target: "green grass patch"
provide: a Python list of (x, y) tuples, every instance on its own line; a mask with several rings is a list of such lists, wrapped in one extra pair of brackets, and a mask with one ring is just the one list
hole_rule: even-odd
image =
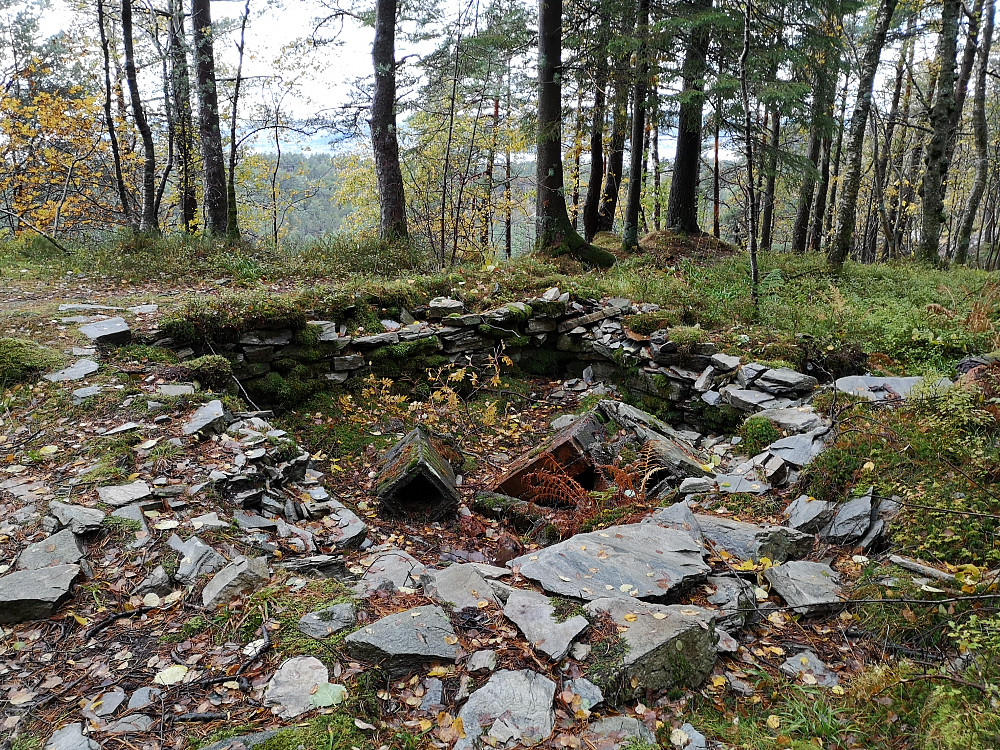
[(0, 388), (8, 387), (23, 382), (31, 380), (48, 370), (53, 369), (63, 362), (63, 355), (55, 350), (24, 339), (4, 337), (0, 339)]

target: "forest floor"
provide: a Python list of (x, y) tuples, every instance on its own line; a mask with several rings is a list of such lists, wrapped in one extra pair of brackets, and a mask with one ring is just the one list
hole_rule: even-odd
[[(363, 310), (354, 323), (371, 328), (381, 316), (440, 294), (461, 297), (474, 310), (560, 288), (582, 298), (621, 296), (662, 306), (655, 321), (636, 316), (630, 325), (698, 328), (725, 353), (800, 370), (956, 377), (960, 359), (997, 350), (1000, 288), (986, 273), (850, 264), (836, 277), (815, 257), (765, 256), (759, 309), (750, 305), (746, 259), (730, 253), (713, 263), (705, 243), (679, 254), (662, 241), (660, 249), (599, 274), (533, 260), (433, 274), (320, 272), (329, 259), (198, 253), (168, 262), (152, 247), (135, 247), (115, 257), (62, 259), (20, 248), (0, 255), (0, 337), (34, 341), (57, 354), (0, 384), (0, 564), (11, 565), (22, 549), (45, 537), (42, 518), (52, 502), (77, 502), (107, 515), (86, 543), (90, 575), (52, 618), (0, 627), (0, 748), (38, 750), (49, 745), (53, 729), (79, 721), (87, 736), (58, 746), (62, 750), (192, 748), (274, 727), (292, 728), (258, 746), (263, 750), (446, 747), (463, 742), (458, 698), (484, 685), (465, 663), (388, 675), (347, 654), (342, 633), (325, 640), (306, 637), (295, 628), (302, 615), (330, 604), (354, 601), (361, 624), (432, 602), (419, 587), (404, 585), (357, 600), (349, 582), (309, 578), (279, 565), (304, 554), (296, 539), (312, 538), (323, 553), (324, 520), (300, 521), (290, 537), (267, 530), (273, 573), (254, 591), (218, 611), (202, 606), (201, 583), (158, 594), (136, 592), (153, 567), (182, 564), (168, 539), (197, 536), (228, 556), (261, 554), (224, 499), (208, 490), (175, 503), (169, 491), (138, 520), (116, 520), (112, 508), (99, 502), (96, 487), (146, 481), (154, 490), (195, 486), (208, 472), (232, 470), (240, 452), (223, 439), (191, 440), (182, 427), (212, 396), (210, 388), (172, 397), (160, 388), (192, 379), (172, 350), (139, 344), (100, 350), (100, 370), (78, 383), (38, 380), (90, 345), (59, 304), (156, 305), (128, 316), (136, 338), (156, 329), (163, 317), (192, 304), (213, 304), (233, 315), (293, 309), (314, 315), (350, 296)], [(782, 509), (801, 492), (838, 502), (874, 486), (886, 495), (902, 493), (909, 505), (885, 547), (871, 553), (820, 545), (809, 558), (833, 563), (853, 603), (836, 615), (803, 618), (767, 589), (760, 560), (740, 569), (769, 615), (742, 630), (703, 683), (588, 709), (563, 682), (587, 671), (583, 651), (555, 661), (540, 656), (493, 602), (458, 623), (455, 638), (464, 653), (494, 650), (500, 670), (532, 670), (556, 681), (555, 725), (546, 747), (620, 747), (620, 735), (589, 732), (603, 716), (623, 716), (652, 731), (661, 748), (694, 747), (695, 729), (723, 748), (992, 748), (1000, 744), (996, 707), (1000, 634), (992, 572), (1000, 566), (995, 487), (1000, 435), (995, 374), (951, 397), (878, 409), (842, 403), (831, 413), (841, 435), (796, 487), (703, 504), (703, 512), (757, 524), (783, 523)], [(454, 435), (469, 460), (460, 490), (466, 507), (516, 459), (551, 435), (554, 417), (588, 412), (600, 397), (504, 367), (498, 361), (491, 386), (464, 391), (448, 372), (427, 374), (422, 381), (373, 382), (350, 392), (323, 393), (266, 421), (309, 451), (315, 472), (296, 491), (323, 488), (368, 523), (372, 548), (342, 551), (347, 577), (364, 577), (378, 549), (399, 549), (430, 570), (449, 563), (498, 563), (540, 547), (505, 522), (471, 511), (452, 524), (409, 524), (380, 518), (372, 498), (379, 456), (418, 421)], [(318, 703), (295, 720), (277, 718), (265, 701), (265, 688), (285, 659), (317, 655), (348, 695), (341, 705)], [(586, 518), (580, 532), (637, 521), (668, 501), (637, 499)], [(780, 667), (808, 648), (838, 679), (823, 686), (812, 668), (786, 675)], [(925, 560), (941, 574), (932, 580), (891, 563), (890, 553)], [(595, 650), (607, 642), (606, 622), (595, 622), (581, 639)], [(694, 589), (681, 601), (704, 606), (708, 591)], [(717, 574), (742, 563), (717, 556), (711, 562)], [(103, 392), (80, 399), (71, 393), (85, 384)], [(234, 412), (250, 408), (229, 395), (222, 400)], [(146, 705), (135, 696), (147, 687), (158, 688)], [(426, 697), (437, 688), (448, 698), (439, 703)], [(210, 512), (227, 523), (205, 525)], [(527, 585), (517, 573), (507, 583)]]

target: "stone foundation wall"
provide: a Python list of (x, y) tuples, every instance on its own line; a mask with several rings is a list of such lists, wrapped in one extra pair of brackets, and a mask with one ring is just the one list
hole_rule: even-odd
[[(232, 361), (235, 374), (250, 393), (266, 396), (277, 388), (320, 380), (338, 385), (370, 373), (392, 377), (450, 364), (483, 366), (501, 350), (527, 373), (569, 379), (565, 388), (583, 390), (592, 382), (612, 382), (647, 409), (697, 423), (709, 422), (728, 406), (745, 413), (793, 404), (794, 398), (814, 389), (815, 379), (790, 370), (771, 370), (759, 364), (742, 367), (739, 358), (718, 353), (711, 342), (671, 341), (671, 329), (658, 330), (647, 336), (630, 331), (622, 322), (626, 315), (657, 313), (658, 306), (615, 297), (599, 301), (572, 299), (554, 287), (540, 298), (511, 303), (483, 313), (466, 312), (460, 301), (438, 297), (425, 307), (403, 315), (404, 321), (382, 321), (385, 331), (371, 335), (350, 335), (345, 325), (336, 321), (309, 320), (302, 329), (256, 330), (244, 333), (238, 341), (215, 347)], [(758, 380), (766, 386), (755, 390), (751, 382)]]

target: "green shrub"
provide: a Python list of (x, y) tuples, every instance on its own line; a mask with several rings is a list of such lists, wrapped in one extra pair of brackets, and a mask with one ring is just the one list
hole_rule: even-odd
[(63, 356), (57, 351), (29, 340), (14, 338), (0, 338), (0, 387), (5, 387), (30, 380), (42, 373), (59, 365), (63, 360)]
[(765, 417), (757, 416), (751, 416), (743, 422), (738, 433), (743, 439), (742, 448), (746, 455), (753, 456), (765, 449), (768, 445), (781, 438), (782, 434), (774, 424)]

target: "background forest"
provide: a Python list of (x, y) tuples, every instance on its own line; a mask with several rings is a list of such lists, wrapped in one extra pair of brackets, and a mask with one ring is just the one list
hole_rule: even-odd
[[(281, 23), (288, 9), (279, 2), (242, 3), (240, 12), (213, 25), (210, 2), (12, 3), (3, 8), (0, 216), (7, 236), (45, 238), (63, 248), (105, 242), (127, 228), (148, 233), (205, 233), (289, 252), (336, 234), (366, 243), (380, 235), (406, 234), (432, 265), (509, 257), (531, 249), (536, 239), (537, 173), (552, 174), (552, 150), (535, 146), (555, 141), (562, 178), (555, 192), (566, 204), (568, 222), (589, 241), (605, 232), (704, 231), (735, 245), (797, 252), (822, 250), (837, 264), (849, 256), (867, 262), (910, 256), (994, 267), (998, 209), (997, 84), (990, 66), (995, 3), (831, 2), (571, 2), (546, 4), (549, 17), (514, 1), (423, 5), (387, 0), (373, 7), (322, 4), (265, 75), (244, 75), (253, 30)], [(344, 83), (342, 101), (330, 101), (321, 86), (356, 50), (374, 26), (375, 75)], [(537, 52), (554, 38), (542, 28), (555, 20), (561, 52)], [(558, 115), (539, 126), (540, 108), (554, 93)], [(536, 85), (537, 60), (552, 62), (552, 75)]]

